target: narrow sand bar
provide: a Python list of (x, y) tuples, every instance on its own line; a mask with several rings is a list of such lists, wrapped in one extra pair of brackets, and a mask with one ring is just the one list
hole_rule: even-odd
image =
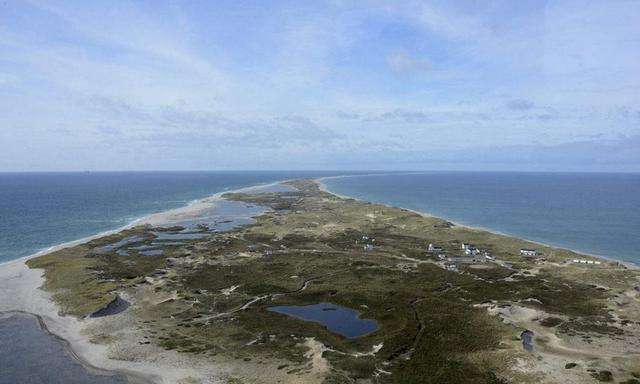
[[(76, 358), (88, 367), (95, 369), (119, 372), (125, 374), (131, 382), (158, 383), (189, 382), (189, 378), (197, 378), (204, 383), (223, 382), (235, 372), (241, 371), (249, 376), (259, 377), (263, 375), (281, 376), (283, 372), (271, 370), (267, 367), (257, 368), (255, 364), (248, 364), (238, 361), (221, 358), (215, 361), (164, 349), (152, 344), (140, 345), (141, 336), (136, 330), (138, 320), (129, 311), (113, 316), (101, 318), (86, 318), (79, 320), (70, 316), (60, 316), (50, 294), (40, 289), (44, 282), (42, 270), (29, 268), (25, 263), (28, 259), (64, 248), (73, 246), (125, 229), (121, 228), (110, 232), (58, 246), (32, 256), (0, 264), (0, 312), (23, 312), (38, 316), (48, 331), (68, 342), (68, 346)], [(126, 227), (147, 224), (155, 226), (171, 225), (186, 220), (191, 220), (214, 213), (222, 194), (217, 194), (184, 207), (152, 215), (135, 221)], [(116, 349), (103, 343), (95, 342), (97, 338), (111, 334), (120, 334), (120, 338), (131, 341), (118, 343)], [(280, 184), (274, 183), (265, 186), (245, 188), (233, 192), (250, 192), (259, 188)], [(295, 382), (295, 378), (284, 375), (281, 382)], [(135, 312), (135, 300), (132, 300)], [(324, 189), (320, 180), (320, 187)]]
[[(209, 363), (157, 347), (146, 345), (137, 360), (122, 360), (117, 354), (132, 356), (132, 351), (114, 351), (105, 346), (91, 341), (93, 329), (111, 329), (115, 331), (135, 326), (135, 320), (127, 313), (110, 317), (77, 319), (71, 316), (61, 316), (49, 293), (39, 288), (44, 284), (43, 270), (29, 268), (26, 264), (27, 260), (113, 234), (138, 225), (167, 226), (205, 216), (215, 215), (216, 204), (221, 200), (221, 195), (230, 192), (239, 192), (246, 193), (276, 186), (282, 182), (276, 182), (267, 184), (248, 187), (232, 191), (226, 191), (193, 202), (186, 206), (146, 216), (136, 220), (126, 226), (85, 238), (51, 247), (33, 255), (0, 264), (0, 313), (24, 313), (36, 316), (47, 331), (65, 341), (72, 356), (88, 368), (122, 373), (133, 383), (173, 383), (192, 376), (210, 378), (210, 382), (219, 382), (221, 371)], [(138, 347), (133, 343), (129, 346), (132, 350)]]

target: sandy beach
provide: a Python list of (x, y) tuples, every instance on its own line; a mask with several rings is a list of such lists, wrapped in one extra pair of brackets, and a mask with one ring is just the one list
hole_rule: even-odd
[[(250, 370), (256, 368), (231, 361), (221, 361), (216, 364), (200, 359), (139, 342), (143, 337), (136, 329), (136, 320), (128, 311), (114, 316), (78, 319), (71, 316), (61, 316), (49, 293), (39, 288), (44, 284), (43, 270), (29, 268), (25, 263), (30, 259), (116, 233), (138, 225), (170, 226), (176, 223), (215, 213), (216, 204), (224, 193), (233, 192), (249, 192), (276, 186), (282, 182), (275, 182), (220, 193), (195, 201), (183, 207), (153, 214), (138, 219), (123, 227), (51, 247), (32, 255), (0, 264), (0, 313), (19, 312), (36, 316), (47, 331), (65, 341), (72, 356), (88, 368), (120, 373), (126, 376), (131, 383), (188, 383), (191, 378), (198, 378), (204, 383), (215, 383), (220, 382), (237, 370)], [(109, 329), (112, 333), (108, 337), (118, 337), (117, 350), (106, 344), (97, 342)]]
[[(132, 304), (132, 309), (113, 316), (78, 319), (71, 316), (61, 316), (49, 293), (39, 289), (44, 284), (43, 271), (39, 269), (31, 269), (25, 264), (28, 259), (67, 247), (74, 246), (137, 225), (167, 226), (214, 213), (223, 192), (191, 203), (187, 206), (147, 216), (133, 222), (125, 227), (54, 247), (31, 256), (0, 264), (0, 296), (4, 298), (0, 303), (0, 312), (22, 312), (36, 315), (49, 332), (66, 341), (73, 356), (85, 366), (94, 369), (122, 373), (133, 383), (218, 383), (225, 382), (236, 374), (242, 372), (243, 377), (252, 377), (257, 380), (261, 377), (281, 378), (281, 382), (296, 382), (294, 378), (288, 377), (271, 365), (263, 365), (224, 358), (204, 358), (168, 350), (154, 344), (144, 343), (145, 335), (139, 330), (138, 321), (135, 316), (136, 304), (152, 298), (151, 287), (138, 290), (133, 297), (129, 292), (118, 292)], [(228, 192), (249, 192), (281, 183), (277, 182)], [(321, 178), (316, 180), (321, 190), (346, 199), (353, 199), (328, 191)], [(415, 212), (423, 216), (434, 217), (424, 212)], [(479, 230), (483, 229), (461, 226), (468, 229)]]
[[(574, 249), (563, 247), (562, 246), (528, 239), (516, 235), (498, 231), (486, 227), (478, 226), (471, 226), (449, 219), (445, 219), (458, 227), (465, 228), (471, 230), (481, 231), (503, 236), (516, 237), (531, 243), (545, 247), (550, 247), (563, 249), (594, 258), (609, 261), (616, 262), (630, 269), (639, 269), (640, 265), (627, 261), (621, 260), (603, 255), (595, 254)], [(330, 190), (323, 180), (330, 179), (340, 178), (349, 176), (328, 176), (314, 179), (318, 185), (320, 190), (345, 199), (352, 199), (360, 201), (364, 201), (355, 197), (340, 194)], [(444, 218), (425, 211), (421, 211), (400, 207), (405, 210), (412, 212), (425, 217), (430, 217), (444, 219)], [(394, 207), (393, 205), (378, 203), (377, 204), (389, 207)], [(361, 176), (377, 176), (377, 174), (372, 174), (370, 175), (358, 175)]]

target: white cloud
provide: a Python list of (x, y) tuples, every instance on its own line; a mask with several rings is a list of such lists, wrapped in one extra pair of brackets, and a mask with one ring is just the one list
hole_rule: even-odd
[[(541, 146), (554, 146), (583, 137), (596, 137), (600, 140), (637, 133), (640, 89), (640, 15), (637, 2), (458, 2), (430, 1), (376, 2), (355, 5), (337, 1), (264, 5), (193, 3), (148, 4), (132, 2), (113, 3), (34, 1), (7, 4), (5, 15), (0, 14), (0, 120), (3, 142), (22, 143), (25, 162), (30, 153), (48, 153), (64, 164), (63, 152), (90, 157), (85, 147), (108, 145), (129, 157), (135, 142), (151, 158), (156, 147), (181, 153), (174, 158), (187, 165), (189, 155), (218, 164), (243, 152), (259, 163), (267, 157), (319, 163), (342, 151), (355, 157), (368, 149), (407, 154), (435, 147), (444, 152), (469, 149), (477, 146), (508, 147), (538, 141)], [(105, 151), (104, 162), (114, 161), (115, 155)], [(220, 150), (216, 143), (235, 150)]]

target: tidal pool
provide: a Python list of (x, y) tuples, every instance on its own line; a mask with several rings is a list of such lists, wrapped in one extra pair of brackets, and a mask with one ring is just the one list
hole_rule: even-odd
[(533, 342), (533, 338), (534, 334), (531, 330), (526, 330), (521, 333), (521, 341), (522, 339), (523, 349), (524, 349), (529, 352), (533, 351), (534, 347)]
[(148, 249), (146, 250), (142, 250), (138, 253), (144, 256), (161, 256), (164, 254), (164, 250), (162, 249)]
[(200, 239), (206, 237), (210, 235), (210, 233), (202, 232), (152, 232), (156, 237), (153, 241), (168, 241), (185, 240), (189, 240)]
[(279, 184), (274, 184), (263, 186), (258, 186), (253, 189), (245, 193), (251, 194), (270, 193), (279, 193), (298, 192), (298, 189), (289, 185), (283, 184), (277, 183)]
[(113, 301), (103, 308), (91, 314), (90, 317), (101, 317), (114, 315), (122, 312), (126, 310), (130, 305), (127, 301), (117, 296)]
[(138, 242), (143, 241), (144, 237), (137, 235), (133, 235), (135, 236), (130, 236), (122, 239), (118, 242), (102, 246), (95, 249), (96, 252), (101, 253), (107, 253), (119, 248)]
[(268, 308), (268, 311), (284, 314), (305, 321), (315, 322), (323, 325), (330, 331), (339, 334), (348, 338), (356, 338), (364, 336), (373, 332), (379, 328), (378, 324), (375, 320), (367, 319), (362, 319), (359, 317), (360, 313), (356, 310), (331, 303), (323, 302), (317, 304), (302, 306), (276, 306)]

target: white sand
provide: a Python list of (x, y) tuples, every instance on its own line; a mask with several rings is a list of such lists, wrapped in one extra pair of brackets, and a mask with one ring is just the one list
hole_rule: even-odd
[[(222, 383), (235, 376), (272, 378), (283, 383), (291, 382), (292, 377), (286, 378), (281, 376), (283, 372), (265, 365), (258, 367), (254, 364), (230, 360), (213, 362), (207, 359), (165, 350), (152, 344), (140, 344), (143, 335), (137, 329), (137, 321), (131, 314), (132, 310), (128, 310), (116, 315), (99, 318), (88, 318), (80, 320), (69, 316), (59, 316), (57, 306), (52, 302), (50, 294), (40, 289), (44, 282), (43, 271), (39, 269), (31, 269), (25, 264), (28, 259), (64, 248), (73, 246), (120, 231), (126, 228), (141, 224), (162, 225), (170, 225), (174, 222), (196, 218), (204, 213), (211, 213), (223, 193), (258, 191), (262, 188), (280, 184), (274, 183), (224, 192), (192, 203), (187, 206), (141, 218), (124, 227), (53, 247), (30, 256), (0, 264), (0, 312), (26, 312), (40, 317), (49, 332), (67, 341), (73, 355), (82, 363), (93, 368), (124, 373), (132, 383)], [(104, 336), (111, 342), (99, 344), (91, 341)], [(132, 308), (136, 308), (134, 298)]]

